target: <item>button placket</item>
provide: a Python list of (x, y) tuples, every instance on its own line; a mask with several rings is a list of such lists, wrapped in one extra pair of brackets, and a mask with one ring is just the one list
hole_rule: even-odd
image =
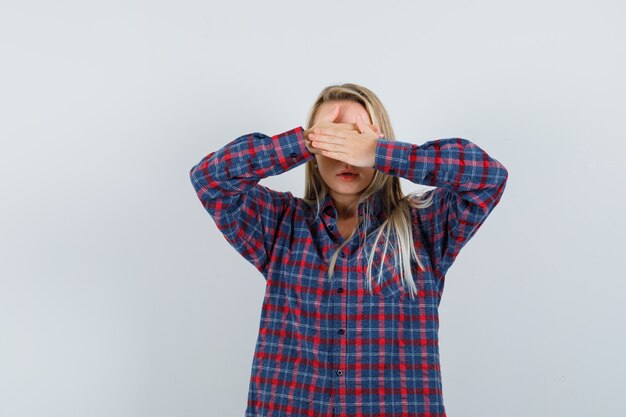
[[(344, 368), (344, 369), (336, 369), (336, 375), (341, 377), (345, 373), (345, 365), (347, 361), (346, 354), (347, 347), (346, 344), (346, 338), (340, 337), (346, 333), (346, 323), (341, 320), (337, 324), (342, 327), (336, 330), (338, 335), (337, 343), (339, 347), (339, 356), (338, 367)], [(340, 274), (342, 287), (337, 288), (337, 293), (341, 293), (344, 291), (345, 285), (348, 285), (346, 273), (348, 273), (347, 265), (340, 266), (345, 260), (345, 250), (349, 248), (346, 245), (339, 253), (337, 259), (337, 269)], [(338, 308), (342, 311), (345, 307), (346, 298), (341, 298), (338, 304)], [(340, 317), (341, 313), (337, 316)]]

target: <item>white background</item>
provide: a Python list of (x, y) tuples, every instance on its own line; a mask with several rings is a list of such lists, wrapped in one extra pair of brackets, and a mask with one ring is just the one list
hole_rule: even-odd
[[(272, 135), (300, 126), (317, 95), (325, 85), (347, 82), (362, 84), (377, 93), (389, 111), (397, 139), (418, 144), (437, 138), (460, 137), (472, 140), (508, 168), (509, 178), (503, 199), (448, 272), (440, 313), (440, 342), (445, 406), (450, 417), (624, 416), (626, 275), (617, 262), (625, 250), (626, 96), (626, 7), (622, 1), (358, 1), (108, 1), (12, 1), (0, 5), (0, 414), (8, 417), (243, 416), (265, 281), (223, 238), (195, 195), (187, 173), (202, 157), (241, 135), (256, 131)], [(304, 165), (261, 183), (302, 197)], [(405, 194), (421, 186), (402, 180)]]

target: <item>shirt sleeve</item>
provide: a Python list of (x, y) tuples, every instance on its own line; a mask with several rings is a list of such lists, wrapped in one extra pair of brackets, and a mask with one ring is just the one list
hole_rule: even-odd
[(280, 225), (287, 210), (294, 201), (293, 195), (289, 192), (275, 191), (257, 183), (263, 178), (283, 173), (315, 157), (305, 145), (303, 128), (299, 126), (291, 130), (272, 136), (256, 132), (241, 136), (220, 149), (205, 156), (190, 171), (190, 179), (202, 204), (226, 239), (237, 251), (260, 271), (266, 279)]
[(462, 248), (472, 237), (484, 222), (503, 194), (508, 176), (507, 169), (470, 140), (459, 138), (438, 139), (426, 142), (421, 145), (398, 141), (387, 140), (383, 138), (377, 142), (374, 168), (391, 175), (402, 177), (418, 184), (437, 187), (426, 192), (425, 197), (432, 195), (433, 201), (431, 206), (421, 209), (411, 209), (414, 220), (430, 249), (435, 274), (442, 280)]

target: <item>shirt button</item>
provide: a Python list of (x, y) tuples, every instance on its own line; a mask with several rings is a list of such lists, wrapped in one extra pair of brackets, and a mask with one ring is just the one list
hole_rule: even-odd
[(341, 376), (343, 373), (343, 371), (341, 370), (337, 370), (336, 373), (337, 375)]
[(294, 152), (293, 151), (290, 155), (290, 157), (295, 158), (297, 157), (297, 154)]
[(338, 288), (337, 291), (338, 293), (342, 293), (343, 292), (343, 288)]
[(346, 257), (345, 256), (345, 253), (344, 252), (340, 252), (339, 256), (342, 258)]
[(329, 229), (332, 230), (334, 230), (334, 225), (330, 224), (332, 225), (329, 225)]
[(411, 149), (416, 149), (417, 147), (417, 145), (416, 144), (412, 144), (411, 147)]
[(343, 329), (339, 329), (338, 332), (338, 334), (343, 335), (345, 332), (345, 330)]

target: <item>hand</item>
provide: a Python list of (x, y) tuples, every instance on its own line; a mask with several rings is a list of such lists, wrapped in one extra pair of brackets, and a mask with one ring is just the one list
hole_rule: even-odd
[[(357, 125), (352, 123), (334, 123), (338, 116), (340, 108), (340, 104), (338, 103), (330, 109), (324, 112), (320, 112), (316, 115), (315, 122), (312, 127), (304, 131), (305, 144), (310, 152), (314, 154), (322, 154), (322, 150), (312, 147), (310, 137), (316, 128), (331, 128), (340, 129), (346, 131), (351, 131), (355, 133), (359, 133)], [(379, 132), (379, 128), (376, 125), (370, 124), (368, 126), (376, 132)], [(383, 137), (382, 132), (378, 137)]]
[(312, 127), (313, 133), (309, 134), (311, 141), (311, 147), (315, 150), (321, 150), (322, 155), (344, 162), (356, 167), (373, 167), (375, 163), (375, 156), (376, 146), (379, 138), (383, 137), (377, 127), (364, 123), (360, 115), (356, 124), (357, 130), (340, 128), (337, 123), (327, 127)]

